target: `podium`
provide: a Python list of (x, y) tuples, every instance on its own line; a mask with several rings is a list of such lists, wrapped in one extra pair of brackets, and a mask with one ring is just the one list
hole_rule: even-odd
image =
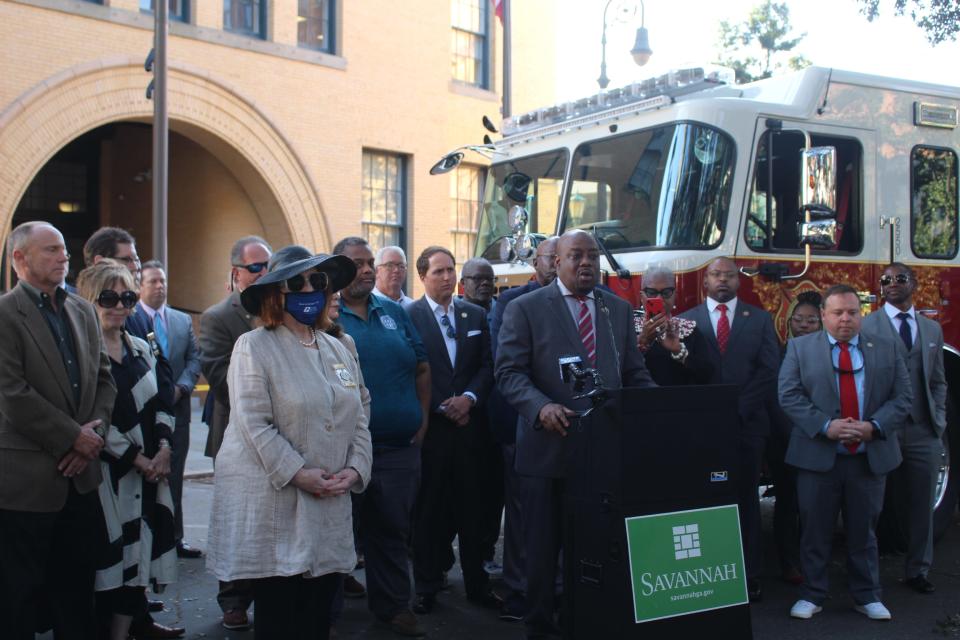
[(752, 638), (752, 633), (737, 510), (738, 430), (737, 389), (734, 385), (612, 390), (602, 404), (572, 425), (568, 435), (568, 472), (565, 484), (563, 525), (564, 599), (562, 621), (566, 640), (604, 638), (631, 639), (717, 637), (720, 628), (724, 638)]

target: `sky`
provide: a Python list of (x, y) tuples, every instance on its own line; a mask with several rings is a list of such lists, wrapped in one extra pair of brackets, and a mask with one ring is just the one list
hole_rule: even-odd
[[(858, 0), (787, 0), (794, 32), (807, 34), (794, 51), (810, 59), (814, 65), (956, 86), (960, 86), (960, 42), (946, 42), (933, 48), (908, 16), (894, 16), (893, 0), (880, 0), (881, 17), (872, 23), (860, 14)], [(613, 0), (608, 17), (607, 40), (607, 72), (611, 89), (676, 69), (714, 62), (719, 59), (717, 42), (720, 21), (739, 22), (746, 20), (752, 7), (762, 4), (764, 0), (645, 0), (645, 21), (653, 54), (646, 66), (638, 67), (629, 55), (640, 21), (639, 8), (630, 22), (610, 24), (610, 17), (621, 0)], [(596, 93), (600, 66), (603, 11), (606, 0), (555, 0), (557, 13), (557, 102), (563, 102)], [(514, 38), (523, 36), (515, 31)]]

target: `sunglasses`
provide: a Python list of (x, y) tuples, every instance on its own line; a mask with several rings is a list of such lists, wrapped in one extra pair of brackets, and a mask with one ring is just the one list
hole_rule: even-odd
[(667, 287), (659, 290), (654, 288), (644, 287), (642, 292), (649, 298), (661, 297), (665, 298), (673, 296), (677, 287)]
[(233, 265), (238, 268), (242, 268), (246, 270), (250, 273), (255, 274), (259, 273), (264, 270), (268, 267), (268, 262), (257, 262), (257, 263)]
[(329, 283), (329, 279), (326, 273), (320, 272), (310, 272), (305, 278), (304, 274), (299, 274), (286, 280), (285, 284), (288, 291), (296, 293), (302, 291), (308, 279), (311, 286), (314, 291), (326, 291)]
[(125, 309), (131, 309), (137, 304), (139, 297), (135, 291), (128, 290), (121, 293), (109, 289), (101, 292), (96, 300), (97, 304), (101, 307), (107, 309), (115, 308), (119, 301)]
[(893, 283), (894, 281), (899, 284), (906, 284), (910, 282), (910, 277), (906, 274), (901, 273), (895, 276), (885, 275), (880, 278), (881, 285), (887, 286)]

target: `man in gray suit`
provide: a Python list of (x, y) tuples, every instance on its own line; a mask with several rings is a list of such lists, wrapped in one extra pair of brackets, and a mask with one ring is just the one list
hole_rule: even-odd
[(882, 507), (886, 475), (902, 462), (897, 435), (911, 409), (912, 393), (902, 344), (883, 333), (861, 333), (860, 299), (855, 289), (847, 285), (835, 285), (824, 292), (822, 304), (823, 330), (790, 340), (779, 377), (780, 405), (793, 424), (785, 462), (798, 468), (797, 488), (801, 525), (801, 567), (804, 577), (800, 598), (789, 612), (795, 618), (808, 619), (821, 610), (828, 593), (828, 570), (834, 526), (842, 507), (846, 529), (848, 581), (856, 610), (874, 620), (890, 620), (891, 614), (882, 603), (875, 526)]
[(496, 381), (504, 399), (519, 412), (516, 449), (516, 472), (530, 477), (524, 503), (528, 613), (525, 617), (528, 638), (542, 638), (560, 635), (554, 620), (556, 571), (561, 539), (561, 504), (566, 463), (565, 436), (575, 414), (590, 407), (590, 400), (573, 400), (574, 392), (561, 378), (560, 359), (578, 356), (584, 366), (597, 368), (608, 388), (655, 386), (637, 348), (632, 312), (627, 302), (597, 290), (599, 274), (599, 248), (593, 236), (579, 229), (563, 234), (556, 246), (557, 280), (514, 300), (505, 311), (496, 358)]
[(99, 458), (105, 430), (109, 424), (116, 392), (96, 313), (90, 304), (60, 287), (69, 262), (62, 234), (46, 222), (27, 222), (13, 229), (8, 240), (8, 256), (20, 281), (16, 287), (0, 298), (0, 522), (0, 618), (3, 622), (2, 637), (14, 640), (32, 640), (40, 617), (53, 627), (55, 638), (93, 639), (97, 633), (94, 615), (94, 553), (100, 515), (96, 490), (101, 480)]
[(190, 316), (167, 306), (167, 279), (163, 264), (156, 260), (149, 260), (142, 265), (140, 299), (132, 318), (146, 325), (152, 332), (170, 365), (174, 382), (175, 429), (171, 440), (172, 454), (169, 481), (175, 509), (175, 524), (178, 556), (182, 558), (198, 558), (202, 555), (200, 550), (192, 547), (183, 540), (182, 491), (186, 459), (190, 443), (191, 397), (200, 373), (199, 354)]
[(938, 323), (917, 313), (912, 301), (917, 282), (912, 270), (902, 263), (893, 263), (885, 269), (881, 278), (882, 292), (885, 302), (881, 310), (866, 317), (863, 322), (864, 331), (904, 342), (913, 395), (913, 403), (904, 428), (896, 433), (904, 461), (894, 473), (900, 486), (904, 488), (900, 513), (907, 514), (906, 530), (908, 542), (904, 584), (921, 593), (932, 593), (936, 587), (927, 578), (933, 555), (933, 503), (943, 447), (941, 440), (946, 426), (947, 384), (945, 378), (943, 358), (943, 331)]
[(711, 384), (730, 384), (739, 386), (738, 409), (740, 421), (738, 443), (740, 461), (737, 488), (748, 591), (751, 602), (761, 599), (759, 576), (762, 568), (761, 523), (757, 485), (759, 480), (770, 423), (765, 405), (773, 400), (779, 363), (779, 347), (771, 316), (766, 311), (738, 300), (739, 278), (738, 266), (730, 259), (723, 257), (709, 263), (704, 281), (706, 301), (682, 314), (682, 318), (694, 320), (706, 339), (706, 358), (714, 368)]
[[(257, 236), (247, 236), (236, 241), (231, 251), (230, 295), (204, 312), (201, 317), (199, 341), (201, 369), (209, 384), (209, 394), (213, 399), (205, 455), (215, 458), (223, 439), (224, 432), (229, 422), (229, 392), (226, 379), (234, 344), (241, 335), (253, 329), (254, 318), (241, 306), (240, 293), (266, 273), (272, 251), (266, 241)], [(252, 591), (248, 581), (220, 582), (218, 602), (224, 613), (223, 627), (234, 630), (250, 627), (246, 611), (252, 601)]]

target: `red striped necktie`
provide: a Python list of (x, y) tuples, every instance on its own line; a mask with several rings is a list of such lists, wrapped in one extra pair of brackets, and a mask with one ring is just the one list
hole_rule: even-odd
[(584, 296), (578, 296), (575, 298), (579, 301), (578, 331), (591, 366), (596, 365), (596, 343), (593, 319), (589, 308), (586, 302), (587, 298)]

